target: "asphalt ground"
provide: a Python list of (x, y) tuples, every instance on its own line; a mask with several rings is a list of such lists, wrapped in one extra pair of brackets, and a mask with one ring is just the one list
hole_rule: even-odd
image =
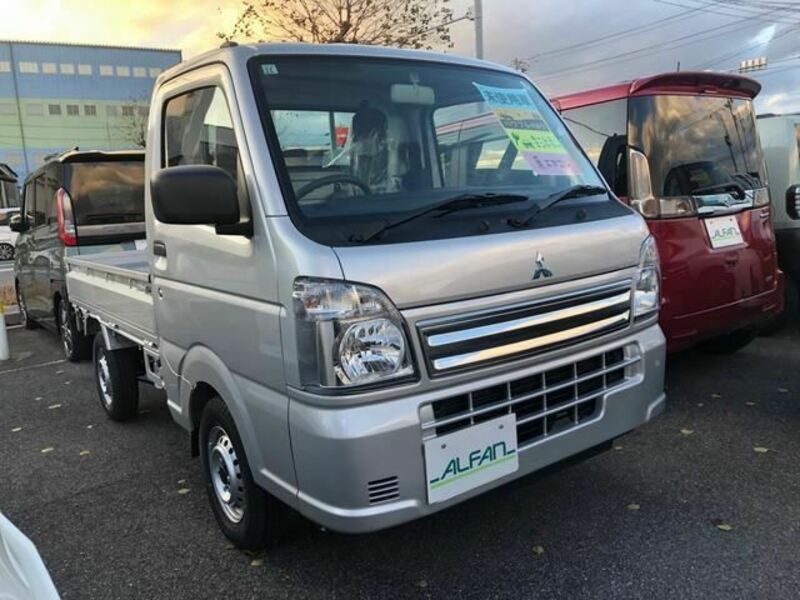
[(247, 553), (233, 549), (216, 527), (204, 493), (198, 460), (190, 458), (188, 437), (172, 422), (161, 395), (143, 385), (142, 415), (124, 426), (108, 421), (97, 402), (90, 364), (62, 363), (57, 338), (45, 331), (11, 330), (12, 360), (0, 364), (0, 509), (37, 544), (63, 598), (531, 598), (798, 598), (800, 592), (800, 336), (795, 331), (761, 339), (730, 358), (691, 352), (669, 359), (667, 413), (617, 442), (615, 449), (567, 469), (497, 490), (428, 518), (379, 533), (355, 537), (330, 533), (297, 516), (284, 543), (269, 552)]

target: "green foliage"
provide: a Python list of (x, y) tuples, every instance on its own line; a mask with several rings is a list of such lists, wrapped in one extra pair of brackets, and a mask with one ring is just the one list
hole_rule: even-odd
[(448, 23), (452, 20), (452, 10), (448, 7), (450, 0), (242, 0), (242, 11), (231, 31), (217, 34), (221, 39), (244, 39), (262, 41), (287, 41), (317, 43), (344, 43), (416, 48), (431, 48), (451, 45)]

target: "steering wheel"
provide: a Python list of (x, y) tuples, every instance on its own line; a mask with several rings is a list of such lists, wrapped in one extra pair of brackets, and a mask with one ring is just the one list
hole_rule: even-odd
[(310, 193), (320, 188), (337, 183), (344, 183), (354, 185), (362, 190), (366, 194), (371, 194), (371, 190), (368, 185), (358, 178), (348, 173), (336, 173), (315, 180), (305, 185), (295, 192), (295, 196), (298, 201)]

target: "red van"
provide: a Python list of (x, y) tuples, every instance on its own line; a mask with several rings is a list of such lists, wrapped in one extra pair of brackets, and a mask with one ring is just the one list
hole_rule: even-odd
[(661, 257), (663, 303), (660, 319), (671, 352), (702, 342), (709, 351), (734, 352), (753, 340), (760, 326), (783, 310), (783, 274), (778, 268), (765, 163), (759, 141), (752, 101), (760, 91), (760, 83), (742, 76), (707, 72), (674, 72), (559, 97), (552, 101), (618, 196), (646, 217)]

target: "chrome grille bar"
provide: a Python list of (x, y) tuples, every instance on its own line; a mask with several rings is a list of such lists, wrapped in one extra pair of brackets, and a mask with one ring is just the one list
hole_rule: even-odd
[(484, 326), (471, 328), (453, 332), (432, 335), (427, 338), (428, 347), (434, 347), (474, 340), (494, 335), (508, 333), (535, 326), (542, 325), (591, 313), (616, 306), (628, 306), (630, 302), (630, 291), (607, 298), (568, 308), (542, 314)]
[(604, 330), (629, 322), (631, 311), (627, 310), (623, 313), (584, 325), (514, 343), (473, 352), (450, 356), (433, 360), (433, 366), (437, 371), (441, 371), (470, 365), (521, 353), (543, 347), (558, 344), (576, 338), (598, 333)]
[(476, 313), (458, 315), (417, 323), (430, 375), (434, 377), (487, 364), (492, 364), (565, 346), (626, 328), (631, 323), (631, 280), (623, 280), (612, 284), (547, 298), (524, 304), (518, 304)]

